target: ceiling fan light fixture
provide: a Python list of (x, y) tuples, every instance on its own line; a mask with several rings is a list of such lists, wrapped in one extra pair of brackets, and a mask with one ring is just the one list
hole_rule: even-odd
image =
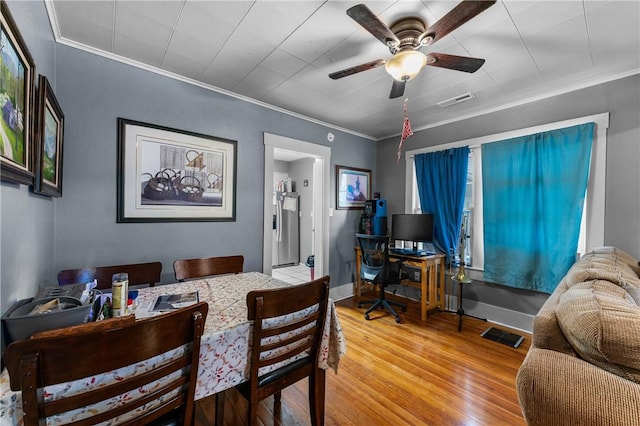
[(427, 60), (426, 56), (421, 52), (413, 50), (408, 50), (404, 51), (401, 51), (397, 53), (390, 59), (386, 62), (385, 67), (386, 71), (396, 80), (401, 81), (408, 81), (415, 77), (424, 66)]

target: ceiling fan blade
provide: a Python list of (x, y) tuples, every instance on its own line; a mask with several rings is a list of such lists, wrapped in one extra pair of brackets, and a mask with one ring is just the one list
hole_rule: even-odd
[(330, 79), (338, 79), (357, 73), (378, 67), (384, 65), (387, 60), (379, 59), (366, 63), (362, 64), (349, 68), (329, 74)]
[(433, 66), (461, 71), (469, 73), (473, 73), (479, 69), (485, 62), (485, 59), (459, 56), (440, 53), (429, 53), (427, 56), (427, 60), (426, 65)]
[(400, 81), (393, 79), (393, 82), (389, 98), (391, 99), (396, 98), (403, 96), (405, 88), (406, 81)]
[[(359, 4), (348, 9), (346, 13), (359, 24), (368, 31), (375, 37), (388, 47), (394, 50), (400, 44), (400, 40), (398, 38), (384, 23), (379, 20), (367, 6), (363, 4)], [(396, 53), (393, 50), (392, 53)]]
[(422, 45), (428, 45), (434, 43), (479, 14), (497, 2), (495, 0), (489, 1), (485, 1), (465, 0), (460, 3), (453, 9), (438, 21), (428, 28), (424, 33), (420, 35), (418, 39)]

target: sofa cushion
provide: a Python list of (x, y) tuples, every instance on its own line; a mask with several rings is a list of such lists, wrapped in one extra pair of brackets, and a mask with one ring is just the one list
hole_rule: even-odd
[(640, 261), (628, 253), (616, 247), (610, 246), (605, 246), (601, 247), (595, 248), (590, 251), (593, 255), (613, 255), (632, 269), (637, 276), (640, 276)]
[(640, 278), (628, 259), (614, 253), (593, 251), (586, 254), (570, 268), (564, 279), (569, 287), (579, 283), (595, 280), (606, 280), (623, 287), (629, 285), (640, 287)]
[(597, 366), (634, 382), (640, 383), (640, 307), (630, 300), (628, 293), (622, 287), (604, 280), (594, 280), (590, 282), (577, 283), (565, 292), (561, 297), (556, 310), (559, 326), (579, 357)]

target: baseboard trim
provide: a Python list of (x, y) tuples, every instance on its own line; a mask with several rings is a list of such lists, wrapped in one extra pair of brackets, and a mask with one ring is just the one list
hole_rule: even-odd
[[(489, 304), (481, 302), (465, 299), (463, 305), (465, 312), (471, 315), (486, 319), (490, 322), (499, 325), (505, 326), (522, 332), (531, 333), (534, 315), (524, 313)], [(331, 287), (330, 292), (330, 297), (335, 301), (342, 300), (354, 296), (355, 283), (347, 283), (336, 287)], [(450, 306), (457, 306), (457, 296), (450, 296)], [(416, 300), (413, 298), (409, 297), (410, 300)]]
[(332, 300), (337, 301), (345, 299), (351, 297), (355, 295), (355, 283), (351, 282), (352, 283), (348, 283), (338, 286), (331, 286), (329, 296)]
[[(523, 332), (531, 334), (534, 315), (524, 313), (493, 305), (468, 299), (464, 299), (463, 306), (465, 313), (482, 318), (486, 318), (488, 321), (497, 325), (502, 325)], [(457, 306), (458, 298), (451, 295), (451, 306)]]

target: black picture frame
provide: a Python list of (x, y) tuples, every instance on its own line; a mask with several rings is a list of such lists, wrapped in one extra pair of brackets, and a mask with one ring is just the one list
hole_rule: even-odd
[(372, 174), (371, 170), (346, 166), (336, 165), (336, 180), (335, 185), (336, 205), (336, 209), (342, 210), (355, 209), (363, 209), (367, 199), (371, 199), (371, 180)]
[(20, 33), (5, 1), (0, 1), (0, 8), (1, 12), (0, 49), (0, 121), (3, 128), (0, 137), (0, 179), (8, 182), (31, 185), (34, 181), (34, 160), (33, 145), (34, 115), (33, 111), (35, 97), (34, 93), (35, 69), (35, 63)]
[(55, 197), (62, 197), (62, 180), (64, 125), (64, 115), (46, 76), (40, 75), (38, 86), (38, 108), (36, 126), (36, 155), (34, 193)]
[(117, 222), (177, 222), (200, 221), (235, 221), (236, 199), (237, 141), (127, 119), (118, 118), (118, 166), (117, 179), (118, 193)]

